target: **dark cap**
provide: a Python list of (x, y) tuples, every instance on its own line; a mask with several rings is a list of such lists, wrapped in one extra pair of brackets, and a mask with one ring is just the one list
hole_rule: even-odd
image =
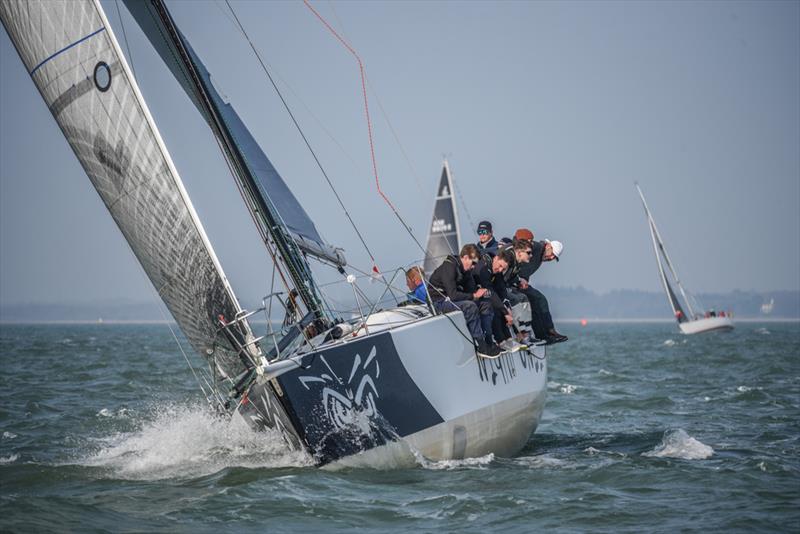
[(492, 228), (492, 224), (488, 221), (481, 221), (478, 226), (477, 231), (480, 232), (481, 230), (485, 230), (491, 233), (493, 231)]

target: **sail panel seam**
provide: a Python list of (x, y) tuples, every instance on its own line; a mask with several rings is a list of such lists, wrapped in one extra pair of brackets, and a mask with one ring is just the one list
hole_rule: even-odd
[(37, 70), (45, 64), (59, 55), (79, 44), (98, 34), (106, 29), (105, 27), (101, 27), (101, 28), (68, 45), (65, 47), (52, 54), (48, 57), (35, 66), (33, 70), (28, 75), (33, 76)]

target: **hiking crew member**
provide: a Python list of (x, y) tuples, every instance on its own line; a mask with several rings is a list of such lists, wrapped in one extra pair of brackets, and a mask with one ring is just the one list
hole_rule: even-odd
[(500, 348), (492, 343), (487, 343), (486, 334), (491, 332), (485, 332), (482, 326), (482, 316), (490, 315), (489, 324), (491, 324), (492, 308), (485, 301), (480, 309), (476, 302), (486, 295), (488, 289), (482, 288), (476, 288), (471, 272), (480, 259), (476, 245), (468, 244), (461, 249), (460, 256), (451, 255), (447, 256), (441, 265), (432, 273), (428, 284), (431, 299), (435, 309), (440, 312), (445, 313), (460, 310), (464, 315), (468, 327), (480, 354), (491, 356), (496, 356), (501, 352)]
[[(550, 343), (565, 342), (568, 338), (555, 330), (547, 299), (541, 292), (530, 285), (529, 279), (539, 268), (543, 262), (559, 261), (559, 257), (563, 250), (563, 244), (558, 241), (551, 241), (547, 240), (541, 241), (532, 241), (530, 260), (526, 263), (520, 264), (518, 271), (518, 290), (526, 295), (530, 301), (532, 316), (532, 324), (535, 336)], [(515, 239), (520, 240), (533, 235), (528, 229), (519, 229), (515, 234)]]
[(477, 231), (479, 242), (477, 246), (481, 257), (487, 254), (493, 257), (497, 254), (498, 244), (493, 235), (492, 224), (488, 221), (481, 221), (478, 226)]
[(493, 311), (493, 316), (490, 329), (483, 327), (488, 336), (490, 331), (497, 343), (505, 350), (518, 350), (520, 346), (512, 338), (509, 328), (513, 321), (510, 309), (506, 287), (505, 275), (515, 262), (511, 249), (504, 247), (498, 247), (496, 256), (491, 257), (487, 253), (475, 268), (474, 276), (477, 285), (488, 290), (482, 300), (486, 300), (490, 305)]

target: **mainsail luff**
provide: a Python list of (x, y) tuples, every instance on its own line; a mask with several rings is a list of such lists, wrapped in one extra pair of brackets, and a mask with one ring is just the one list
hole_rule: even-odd
[[(341, 251), (324, 244), (310, 219), (251, 135), (233, 108), (222, 99), (211, 82), (210, 75), (202, 62), (178, 28), (164, 2), (160, 0), (141, 2), (125, 0), (126, 5), (157, 51), (208, 123), (217, 139), (241, 189), (246, 203), (262, 236), (269, 247), (268, 235), (277, 249), (277, 258), (286, 268), (296, 290), (309, 311), (319, 318), (324, 317), (324, 307), (309, 266), (299, 249), (341, 267), (347, 264)], [(281, 210), (272, 200), (271, 195), (276, 195), (284, 205)], [(285, 216), (292, 216), (294, 223), (288, 225)]]
[[(218, 317), (235, 318), (241, 309), (225, 276), (106, 18), (97, 0), (86, 0), (58, 3), (53, 2), (5, 0), (0, 3), (0, 18), (36, 86), (83, 167), (152, 283), (194, 349), (205, 357), (210, 357), (224, 375), (235, 376), (250, 365), (223, 336), (219, 336)], [(243, 344), (252, 337), (248, 324), (241, 320), (231, 331), (236, 343)]]

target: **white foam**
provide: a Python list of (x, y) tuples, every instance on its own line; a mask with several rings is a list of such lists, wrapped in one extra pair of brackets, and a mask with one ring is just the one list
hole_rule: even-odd
[(682, 429), (679, 429), (665, 432), (662, 442), (651, 451), (643, 453), (641, 456), (669, 458), (675, 458), (693, 460), (710, 458), (714, 452), (713, 448), (702, 443), (689, 435)]
[(515, 458), (514, 462), (530, 468), (552, 468), (569, 469), (577, 467), (578, 464), (570, 462), (557, 458), (543, 454), (540, 455), (519, 457)]
[(428, 460), (420, 455), (416, 456), (420, 466), (426, 469), (435, 470), (449, 470), (462, 468), (479, 467), (487, 466), (495, 460), (495, 456), (492, 452), (484, 456), (471, 458), (435, 461)]
[(11, 454), (10, 456), (6, 457), (0, 457), (0, 465), (8, 464), (14, 462), (19, 458), (19, 454)]
[(668, 346), (673, 346), (677, 343), (675, 341), (671, 339), (668, 339), (663, 342), (663, 345)]
[(121, 408), (114, 412), (107, 408), (103, 408), (95, 415), (98, 417), (116, 417), (123, 418), (128, 416), (128, 410), (125, 408)]
[(17, 436), (18, 435), (12, 432), (4, 431), (2, 435), (2, 438), (5, 439), (15, 439)]
[(80, 462), (85, 465), (108, 468), (112, 476), (127, 479), (154, 479), (196, 477), (214, 473), (224, 468), (237, 466), (255, 468), (312, 465), (312, 460), (303, 452), (290, 450), (277, 431), (254, 432), (245, 422), (238, 418), (231, 420), (219, 418), (204, 406), (173, 406), (161, 408), (152, 419), (141, 422), (139, 430), (114, 435), (101, 440), (101, 450)]
[(548, 382), (548, 390), (556, 390), (562, 393), (571, 394), (575, 392), (578, 386), (565, 383), (553, 382)]
[(763, 335), (770, 335), (771, 333), (768, 329), (761, 327), (763, 328), (758, 328), (756, 331), (756, 333)]

